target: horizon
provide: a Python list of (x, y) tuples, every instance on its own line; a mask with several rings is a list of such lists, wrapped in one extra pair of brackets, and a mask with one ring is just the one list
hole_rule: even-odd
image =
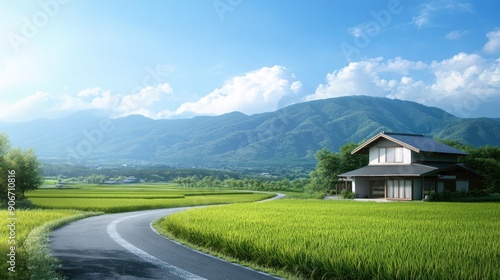
[(23, 122), (42, 118), (55, 119), (81, 111), (93, 110), (106, 117), (117, 118), (132, 115), (141, 115), (151, 119), (180, 119), (237, 112), (249, 115), (275, 111), (293, 104), (334, 97), (364, 95), (410, 101), (441, 109), (460, 118), (500, 118), (497, 112), (500, 101), (500, 20), (495, 13), (500, 7), (496, 1), (464, 2), (445, 0), (423, 2), (390, 0), (341, 3), (300, 1), (294, 2), (236, 1), (218, 0), (202, 2), (153, 1), (139, 2), (42, 0), (35, 2), (2, 2), (0, 6), (0, 93), (0, 122)]
[(286, 108), (292, 106), (298, 105), (304, 103), (331, 99), (355, 97), (368, 98), (376, 98), (407, 102), (405, 101), (411, 102), (431, 108), (439, 109), (457, 118), (462, 119), (467, 119), (486, 118), (496, 120), (500, 120), (500, 117), (492, 116), (494, 117), (463, 117), (457, 116), (448, 112), (441, 108), (433, 106), (428, 106), (414, 101), (383, 97), (379, 97), (364, 95), (354, 95), (350, 96), (333, 97), (329, 98), (306, 101), (290, 104), (281, 108), (277, 108), (276, 110), (265, 112), (261, 112), (250, 114), (246, 114), (242, 112), (238, 111), (227, 112), (219, 115), (196, 115), (192, 116), (175, 118), (157, 119), (147, 116), (140, 114), (132, 114), (124, 116), (113, 117), (107, 116), (100, 111), (94, 109), (82, 110), (77, 111), (73, 112), (53, 118), (42, 117), (34, 119), (22, 121), (4, 121), (0, 120), (0, 123), (12, 123), (10, 124), (29, 122), (35, 121), (56, 120), (68, 118), (78, 115), (91, 115), (95, 117), (102, 118), (107, 118), (113, 120), (135, 116), (144, 118), (155, 121), (158, 120), (168, 120), (172, 121), (179, 120), (187, 120), (199, 117), (215, 117), (232, 114), (238, 113), (247, 116), (252, 116), (256, 115), (276, 112)]

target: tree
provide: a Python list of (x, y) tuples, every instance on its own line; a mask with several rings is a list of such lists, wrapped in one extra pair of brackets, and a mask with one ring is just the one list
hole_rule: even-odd
[(310, 183), (306, 187), (306, 191), (312, 193), (325, 193), (334, 187), (337, 181), (337, 175), (341, 173), (339, 173), (341, 162), (340, 157), (335, 153), (323, 148), (317, 152), (315, 156), (318, 161), (315, 170), (311, 172), (311, 179)]
[(500, 192), (500, 147), (487, 145), (479, 147), (474, 147), (466, 145), (454, 140), (450, 140), (436, 139), (440, 142), (468, 153), (468, 155), (460, 158), (460, 161), (477, 171), (484, 179), (484, 186), (493, 190), (496, 192)]
[(463, 158), (463, 162), (477, 171), (484, 179), (484, 184), (486, 188), (491, 188), (496, 192), (500, 192), (500, 147), (492, 146), (486, 146), (478, 147), (468, 151), (469, 155)]
[(7, 192), (14, 192), (16, 200), (20, 200), (24, 198), (25, 192), (38, 188), (43, 182), (41, 163), (38, 159), (33, 149), (23, 150), (18, 148), (12, 149), (10, 147), (10, 143), (7, 136), (4, 134), (0, 134), (0, 168), (1, 174), (0, 183), (0, 188), (2, 195), (0, 200), (7, 200)]
[(359, 145), (355, 143), (347, 143), (340, 148), (338, 153), (329, 151), (325, 148), (317, 152), (315, 156), (318, 161), (315, 170), (311, 172), (311, 179), (306, 187), (306, 191), (312, 193), (327, 193), (329, 190), (334, 189), (338, 181), (338, 175), (346, 172), (360, 168), (368, 164), (368, 156), (364, 155), (352, 154), (352, 151)]
[(352, 151), (360, 145), (352, 142), (344, 145), (340, 147), (339, 154), (341, 162), (340, 171), (339, 169), (339, 174), (343, 173), (360, 168), (368, 164), (368, 155), (362, 154), (352, 154)]

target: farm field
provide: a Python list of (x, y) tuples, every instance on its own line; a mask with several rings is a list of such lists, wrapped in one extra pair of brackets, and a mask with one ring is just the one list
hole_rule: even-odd
[[(28, 210), (15, 209), (16, 223), (15, 235), (16, 243), (16, 276), (20, 279), (53, 279), (56, 263), (50, 256), (50, 252), (46, 250), (50, 230), (72, 220), (98, 214), (102, 212), (112, 213), (129, 211), (198, 205), (219, 204), (256, 201), (274, 196), (274, 194), (243, 191), (231, 191), (203, 189), (190, 189), (177, 188), (172, 184), (133, 184), (106, 186), (87, 184), (69, 184), (63, 189), (54, 188), (55, 181), (48, 181), (42, 188), (26, 193), (26, 197), (31, 201), (31, 205), (38, 209)], [(5, 257), (10, 251), (8, 220), (9, 214), (8, 210), (0, 210), (0, 216), (2, 220), (0, 231), (0, 250)], [(5, 260), (0, 266), (0, 279), (8, 279), (8, 264)]]
[[(36, 254), (33, 254), (33, 244), (31, 246), (26, 246), (26, 242), (27, 238), (31, 238), (35, 243), (40, 241), (43, 236), (37, 233), (32, 234), (35, 229), (40, 227), (45, 224), (54, 223), (54, 227), (58, 223), (68, 222), (72, 220), (96, 214), (97, 213), (86, 213), (74, 210), (16, 210), (15, 213), (15, 239), (15, 244), (9, 244), (10, 229), (7, 224), (11, 221), (7, 219), (11, 217), (6, 209), (0, 212), (1, 225), (0, 230), (0, 250), (4, 260), (0, 265), (0, 279), (10, 279), (8, 268), (10, 266), (6, 259), (11, 257), (4, 257), (11, 252), (10, 246), (15, 246), (15, 270), (17, 279), (30, 279), (34, 271), (28, 270), (28, 266), (32, 268), (37, 266)], [(43, 246), (45, 244), (36, 244)]]
[(37, 207), (48, 209), (73, 209), (89, 211), (97, 211), (111, 213), (162, 208), (177, 207), (199, 205), (220, 204), (242, 202), (250, 202), (259, 200), (274, 196), (273, 194), (269, 194), (240, 191), (230, 191), (203, 189), (188, 189), (176, 188), (169, 184), (135, 184), (104, 186), (81, 184), (75, 184), (63, 189), (49, 188), (42, 188), (26, 194), (30, 201)]
[(170, 216), (157, 222), (155, 226), (159, 231), (170, 234), (190, 243), (232, 257), (267, 267), (281, 269), (285, 272), (309, 279), (500, 279), (500, 203), (386, 203), (339, 201), (282, 200), (261, 204), (241, 204), (190, 210)]

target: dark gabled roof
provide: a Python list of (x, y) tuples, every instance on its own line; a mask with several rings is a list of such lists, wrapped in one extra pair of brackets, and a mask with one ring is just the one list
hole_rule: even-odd
[(393, 132), (381, 132), (356, 148), (352, 152), (352, 154), (359, 153), (367, 153), (369, 148), (381, 139), (386, 139), (409, 149), (417, 153), (425, 152), (426, 153), (438, 153), (442, 154), (463, 155), (467, 155), (464, 152), (450, 146), (443, 144), (421, 134), (391, 133)]
[(437, 173), (454, 169), (459, 168), (473, 174), (478, 175), (472, 168), (460, 163), (413, 163), (406, 165), (370, 165), (348, 172), (338, 175), (338, 177), (415, 177), (431, 175), (437, 175)]

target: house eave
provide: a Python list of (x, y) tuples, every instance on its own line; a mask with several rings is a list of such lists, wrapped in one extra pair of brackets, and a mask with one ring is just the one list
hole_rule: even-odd
[[(369, 148), (371, 148), (378, 140), (382, 138), (392, 142), (408, 149), (416, 153), (428, 153), (450, 155), (461, 156), (465, 156), (468, 154), (452, 147), (447, 147), (450, 149), (445, 149), (445, 151), (435, 150), (422, 149), (414, 146), (408, 143), (391, 136), (392, 135), (405, 136), (409, 136), (422, 137), (427, 139), (431, 145), (436, 142), (430, 138), (426, 137), (422, 134), (413, 134), (385, 132), (381, 132), (362, 144), (355, 148), (351, 153), (352, 154), (362, 153), (365, 154), (369, 153)], [(448, 146), (442, 144), (435, 144), (441, 146)]]
[(409, 149), (417, 153), (420, 153), (420, 149), (419, 149), (399, 140), (392, 137), (391, 137), (383, 132), (380, 132), (380, 133), (376, 135), (359, 146), (352, 151), (351, 154), (362, 153), (368, 153), (367, 148), (369, 148), (371, 144), (379, 139), (379, 138), (383, 138), (393, 142)]

